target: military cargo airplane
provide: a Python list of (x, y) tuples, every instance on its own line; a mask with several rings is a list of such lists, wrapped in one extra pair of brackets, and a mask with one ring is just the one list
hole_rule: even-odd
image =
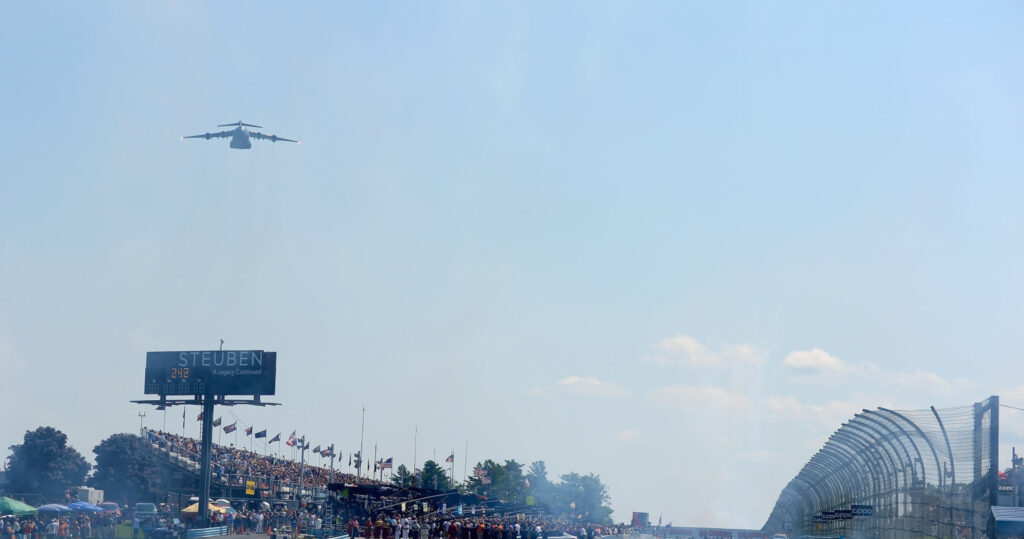
[(262, 126), (247, 124), (240, 121), (234, 123), (217, 125), (220, 127), (235, 127), (234, 129), (215, 133), (208, 133), (190, 136), (181, 136), (182, 140), (189, 138), (202, 138), (208, 140), (212, 138), (231, 138), (230, 148), (237, 149), (250, 149), (252, 145), (250, 139), (254, 138), (260, 140), (268, 140), (275, 142), (279, 141), (301, 143), (301, 141), (289, 139), (275, 135), (267, 135), (246, 128), (262, 128)]

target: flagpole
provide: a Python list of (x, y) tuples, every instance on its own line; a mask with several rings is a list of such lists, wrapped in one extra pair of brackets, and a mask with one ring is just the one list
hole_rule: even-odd
[(467, 439), (465, 447), (464, 462), (464, 471), (463, 482), (465, 483), (467, 478), (467, 474), (468, 456), (468, 441)]
[(302, 504), (303, 485), (304, 473), (304, 464), (305, 442), (305, 437), (299, 438), (299, 443), (302, 447), (300, 451), (300, 474), (298, 488), (298, 503), (297, 510), (301, 512)]
[(363, 445), (365, 426), (365, 405), (362, 405), (361, 437), (360, 442), (359, 462), (357, 465), (357, 477), (361, 478), (361, 465), (363, 457)]
[(417, 453), (418, 431), (418, 426), (416, 424), (414, 434), (414, 458), (412, 472), (415, 476), (416, 467), (417, 463)]

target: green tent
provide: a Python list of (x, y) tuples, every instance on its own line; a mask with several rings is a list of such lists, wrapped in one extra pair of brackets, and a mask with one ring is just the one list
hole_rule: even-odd
[(0, 497), (0, 515), (11, 515), (20, 516), (33, 514), (37, 513), (37, 509), (33, 508), (32, 506), (8, 497)]

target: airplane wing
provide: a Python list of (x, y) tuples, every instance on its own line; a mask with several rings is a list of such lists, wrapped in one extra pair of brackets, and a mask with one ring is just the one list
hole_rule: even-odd
[(273, 142), (281, 141), (290, 142), (294, 142), (299, 143), (299, 141), (277, 136), (278, 135), (266, 135), (259, 132), (253, 131), (247, 131), (248, 135), (253, 138), (263, 140), (270, 140)]
[(191, 138), (202, 138), (206, 139), (217, 138), (228, 138), (232, 136), (232, 131), (222, 131), (215, 133), (208, 133), (190, 136), (185, 136), (181, 137), (182, 139)]

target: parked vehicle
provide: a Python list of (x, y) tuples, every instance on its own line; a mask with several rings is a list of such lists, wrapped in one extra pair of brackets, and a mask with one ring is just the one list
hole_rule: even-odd
[(113, 502), (103, 502), (99, 504), (99, 507), (103, 508), (105, 514), (109, 514), (118, 518), (120, 518), (122, 514), (121, 509), (117, 503)]
[(157, 516), (157, 506), (153, 503), (140, 502), (135, 504), (134, 515), (141, 519), (145, 517), (153, 517)]

